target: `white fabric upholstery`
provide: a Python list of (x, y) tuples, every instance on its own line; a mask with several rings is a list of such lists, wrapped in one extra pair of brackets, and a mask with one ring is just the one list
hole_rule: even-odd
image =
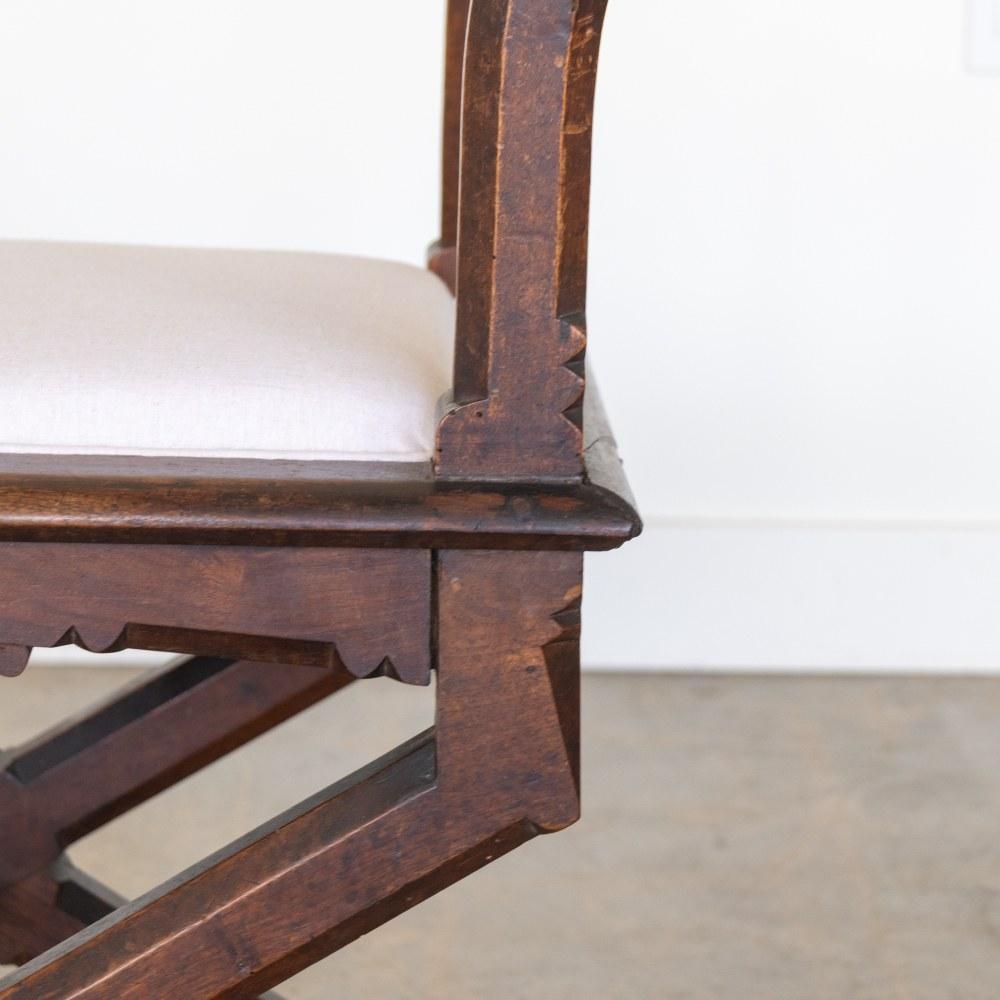
[(450, 385), (455, 305), (439, 278), (410, 265), (321, 254), (158, 248), (0, 241), (0, 452), (420, 461), (431, 456), (438, 400)]

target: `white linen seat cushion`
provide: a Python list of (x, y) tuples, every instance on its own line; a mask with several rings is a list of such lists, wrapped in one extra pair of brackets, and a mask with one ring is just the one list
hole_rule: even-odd
[(439, 278), (406, 264), (323, 254), (0, 241), (0, 358), (2, 386), (0, 453), (150, 455), (329, 460), (424, 461), (432, 455), (438, 402), (450, 385), (455, 318), (453, 299)]

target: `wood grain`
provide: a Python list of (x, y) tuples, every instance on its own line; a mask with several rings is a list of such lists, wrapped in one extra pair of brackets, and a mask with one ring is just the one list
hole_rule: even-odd
[(581, 481), (583, 476), (582, 402), (584, 391), (585, 313), (592, 115), (598, 51), (605, 6), (603, 0), (475, 0), (469, 19), (463, 110), (457, 297), (458, 318), (453, 404), (439, 426), (436, 468), (442, 478), (472, 480)]
[[(358, 677), (388, 675), (416, 685), (430, 682), (430, 612), (431, 560), (428, 552), (386, 550), (4, 543), (0, 545), (0, 641), (9, 648), (74, 644), (95, 652), (134, 648), (341, 668)], [(15, 668), (23, 662), (8, 660)]]
[(447, 10), (445, 50), (445, 70), (442, 157), (441, 171), (442, 181), (440, 238), (431, 248), (428, 259), (429, 267), (442, 278), (454, 294), (457, 281), (457, 252), (460, 174), (463, 78), (470, 0), (449, 0)]
[(574, 631), (563, 619), (580, 598), (581, 557), (570, 553), (454, 553), (443, 558), (438, 586), (442, 645), (437, 728), (275, 820), (142, 899), (120, 909), (24, 967), (0, 985), (0, 1000), (99, 1000), (185, 996), (205, 998), (248, 996), (270, 987), (541, 832), (561, 829), (578, 818), (574, 701), (565, 697), (565, 676), (554, 685), (548, 650), (556, 644), (561, 671), (576, 673)]
[(392, 463), (330, 463), (38, 456), (0, 456), (0, 541), (399, 548), (484, 548), (600, 550), (618, 547), (636, 534), (639, 518), (627, 502), (585, 483), (570, 486), (444, 483), (433, 479), (429, 466), (396, 466)]
[[(197, 653), (0, 757), (0, 961), (23, 965), (0, 983), (0, 1000), (214, 1000), (253, 997), (541, 833), (559, 831), (578, 819), (580, 796), (579, 644), (583, 551), (617, 548), (642, 530), (613, 436), (585, 370), (587, 258), (592, 114), (605, 0), (448, 0), (441, 233), (427, 261), (458, 297), (454, 394), (444, 405), (433, 464), (333, 463), (0, 455), (0, 675), (23, 671), (32, 647), (74, 643), (97, 652), (133, 647)], [(385, 674), (408, 683), (426, 684), (437, 669), (436, 727), (268, 823), (142, 898), (128, 903), (67, 863), (65, 846), (356, 678)]]
[(345, 672), (313, 667), (194, 658), (145, 676), (102, 704), (89, 709), (3, 755), (0, 773), (0, 842), (6, 846), (0, 857), (0, 888), (19, 883), (59, 859), (65, 847), (352, 682), (353, 677)]

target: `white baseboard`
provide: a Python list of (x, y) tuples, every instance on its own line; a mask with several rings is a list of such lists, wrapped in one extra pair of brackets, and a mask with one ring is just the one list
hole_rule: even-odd
[(641, 538), (617, 552), (589, 556), (585, 594), (584, 661), (594, 667), (649, 670), (711, 670), (989, 672), (1000, 670), (1000, 526), (993, 524), (705, 522), (653, 521)]
[[(1000, 526), (838, 523), (652, 521), (641, 538), (616, 552), (588, 555), (583, 660), (589, 669), (641, 670), (919, 672), (979, 673), (1000, 671)], [(36, 651), (34, 663), (52, 665), (152, 666), (170, 661), (172, 654), (126, 652), (98, 658), (70, 648)]]

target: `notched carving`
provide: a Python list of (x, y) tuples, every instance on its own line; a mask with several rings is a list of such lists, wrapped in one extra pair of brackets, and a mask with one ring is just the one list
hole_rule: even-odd
[(577, 443), (579, 449), (578, 454), (582, 459), (583, 447), (584, 405), (586, 389), (586, 371), (587, 331), (586, 318), (582, 313), (571, 317), (563, 317), (562, 324), (565, 338), (568, 342), (571, 349), (575, 347), (575, 353), (561, 365), (572, 376), (575, 393), (573, 399), (562, 409), (562, 414), (580, 434)]
[[(495, 481), (522, 479), (531, 463), (544, 455), (545, 473), (539, 471), (536, 463), (535, 479), (557, 482), (578, 482), (582, 473), (583, 435), (583, 404), (585, 392), (586, 324), (582, 314), (552, 321), (560, 333), (552, 338), (553, 359), (547, 377), (538, 369), (528, 372), (508, 368), (497, 376), (496, 385), (489, 398), (447, 406), (438, 428), (436, 467), (441, 478)], [(532, 376), (546, 383), (544, 396), (539, 398), (531, 381)]]
[(259, 549), (235, 547), (50, 544), (10, 543), (0, 546), (0, 591), (12, 595), (0, 609), (0, 642), (16, 649), (2, 657), (8, 673), (22, 672), (27, 657), (16, 648), (75, 645), (99, 654), (129, 648), (343, 669), (358, 678), (383, 675), (416, 685), (430, 682), (430, 555), (418, 550)]
[(130, 648), (184, 654), (278, 663), (294, 666), (312, 666), (346, 672), (359, 679), (386, 677), (401, 681), (413, 680), (398, 670), (391, 657), (358, 650), (343, 656), (335, 641), (303, 640), (247, 634), (225, 633), (133, 623), (117, 627), (95, 625), (73, 626), (60, 633), (58, 638), (47, 638), (43, 629), (32, 635), (30, 645), (0, 644), (0, 675), (12, 677), (21, 675), (27, 667), (32, 649), (74, 646), (95, 654), (108, 654)]
[(581, 786), (580, 763), (580, 648), (582, 595), (577, 594), (564, 609), (551, 616), (553, 621), (561, 630), (559, 635), (543, 647), (543, 652), (566, 755), (579, 796)]
[[(579, 605), (582, 589), (582, 556), (565, 553), (470, 553), (444, 552), (439, 561), (439, 714), (444, 752), (473, 752), (483, 741), (478, 727), (460, 726), (462, 736), (456, 741), (448, 726), (463, 719), (466, 710), (455, 706), (453, 691), (461, 692), (472, 678), (489, 677), (498, 690), (517, 692), (501, 725), (511, 746), (521, 743), (532, 748), (533, 767), (524, 771), (497, 754), (492, 761), (505, 786), (518, 790), (523, 816), (531, 821), (538, 832), (555, 832), (573, 823), (579, 815)], [(537, 794), (540, 781), (545, 787), (545, 794)]]
[(440, 423), (435, 464), (439, 478), (511, 481), (581, 482), (583, 475), (582, 447), (587, 251), (592, 108), (604, 0), (561, 0), (541, 6), (532, 0), (486, 0), (472, 7), (466, 60), (478, 70), (464, 94), (461, 212), (459, 241), (458, 320), (455, 386), (460, 405), (446, 414)]

